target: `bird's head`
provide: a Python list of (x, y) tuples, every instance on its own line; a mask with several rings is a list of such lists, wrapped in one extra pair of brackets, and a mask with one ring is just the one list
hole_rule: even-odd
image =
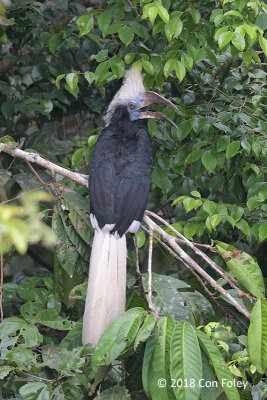
[(161, 119), (170, 123), (177, 128), (173, 121), (164, 114), (158, 111), (146, 110), (149, 105), (157, 103), (172, 107), (176, 111), (178, 111), (177, 107), (170, 101), (152, 91), (146, 91), (144, 87), (140, 71), (136, 69), (131, 69), (126, 73), (123, 84), (112, 100), (107, 110), (105, 117), (106, 125), (109, 125), (113, 117), (115, 112), (118, 107), (126, 107), (130, 121), (135, 121), (141, 119)]

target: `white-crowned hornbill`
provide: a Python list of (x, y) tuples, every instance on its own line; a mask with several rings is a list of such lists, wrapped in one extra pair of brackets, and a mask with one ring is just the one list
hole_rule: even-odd
[(153, 103), (159, 103), (167, 105), (177, 110), (176, 106), (156, 93), (145, 90), (140, 71), (133, 69), (127, 72), (122, 86), (109, 105), (105, 118), (106, 124), (98, 139), (91, 157), (89, 179), (90, 209), (90, 218), (95, 231), (91, 254), (88, 286), (86, 300), (83, 323), (83, 344), (90, 342), (95, 346), (104, 330), (125, 311), (126, 280), (126, 260), (127, 254), (125, 232), (136, 233), (140, 227), (149, 194), (152, 165), (152, 146), (146, 119), (150, 118), (166, 120), (175, 126), (173, 122), (161, 112), (149, 111), (145, 108)]

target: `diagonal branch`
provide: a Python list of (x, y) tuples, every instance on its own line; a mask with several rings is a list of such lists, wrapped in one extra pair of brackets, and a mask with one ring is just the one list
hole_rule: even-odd
[(207, 281), (219, 292), (228, 299), (228, 300), (235, 308), (249, 319), (250, 315), (248, 311), (219, 284), (203, 269), (178, 245), (174, 237), (166, 232), (160, 227), (151, 219), (145, 214), (143, 221), (148, 225), (149, 229), (154, 231), (161, 235), (165, 242), (167, 242), (180, 257)]
[[(191, 248), (194, 252), (196, 254), (200, 256), (207, 262), (222, 276), (233, 286), (234, 285), (240, 297), (244, 295), (253, 301), (252, 297), (242, 292), (230, 279), (220, 267), (215, 263), (204, 253), (196, 247), (197, 244), (192, 243), (163, 219), (150, 211), (145, 211), (144, 221), (149, 228), (150, 233), (155, 232), (161, 235), (161, 236), (171, 249), (171, 254), (175, 253), (187, 266), (193, 269), (215, 288), (219, 292), (228, 299), (228, 300), (235, 308), (249, 319), (250, 313), (221, 286), (204, 270), (179, 246), (177, 242), (184, 244)], [(29, 162), (35, 163), (50, 171), (54, 174), (57, 173), (83, 186), (88, 187), (88, 177), (89, 176), (70, 171), (47, 160), (35, 153), (28, 152), (15, 148), (10, 144), (0, 143), (0, 152), (2, 151), (9, 154), (14, 157), (17, 157)], [(150, 218), (148, 215), (156, 218), (165, 225), (168, 226), (177, 237), (176, 238), (166, 232)], [(153, 241), (153, 237), (151, 233), (150, 242), (150, 248)], [(152, 248), (151, 250), (151, 258), (152, 256)]]
[(74, 172), (70, 171), (67, 169), (59, 166), (45, 159), (36, 153), (27, 152), (17, 148), (13, 148), (10, 144), (6, 144), (0, 143), (0, 152), (2, 151), (14, 157), (17, 157), (29, 162), (37, 164), (49, 170), (54, 174), (57, 173), (72, 180), (73, 181), (83, 186), (88, 187), (88, 176), (84, 175)]

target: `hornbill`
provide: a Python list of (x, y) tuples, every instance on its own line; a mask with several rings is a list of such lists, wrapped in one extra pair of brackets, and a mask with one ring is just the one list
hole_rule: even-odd
[(91, 252), (89, 276), (84, 315), (82, 340), (84, 345), (90, 343), (95, 347), (104, 330), (125, 311), (126, 283), (126, 260), (127, 254), (125, 233), (129, 232), (136, 233), (140, 227), (147, 201), (150, 188), (150, 179), (152, 167), (152, 145), (146, 122), (147, 118), (162, 119), (176, 126), (170, 119), (161, 112), (150, 111), (145, 108), (153, 103), (164, 104), (178, 110), (175, 105), (155, 92), (145, 90), (140, 72), (136, 69), (131, 69), (126, 74), (123, 84), (111, 102), (104, 117), (106, 124), (97, 141), (91, 156), (89, 178), (90, 217), (95, 233)]

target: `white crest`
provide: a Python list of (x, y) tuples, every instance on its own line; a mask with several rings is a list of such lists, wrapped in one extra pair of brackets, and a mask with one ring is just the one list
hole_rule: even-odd
[(112, 100), (108, 108), (104, 119), (106, 123), (106, 127), (110, 123), (113, 113), (117, 106), (122, 105), (126, 105), (129, 101), (133, 101), (139, 98), (145, 91), (142, 79), (141, 72), (135, 68), (128, 71), (127, 72), (124, 78), (123, 84)]

